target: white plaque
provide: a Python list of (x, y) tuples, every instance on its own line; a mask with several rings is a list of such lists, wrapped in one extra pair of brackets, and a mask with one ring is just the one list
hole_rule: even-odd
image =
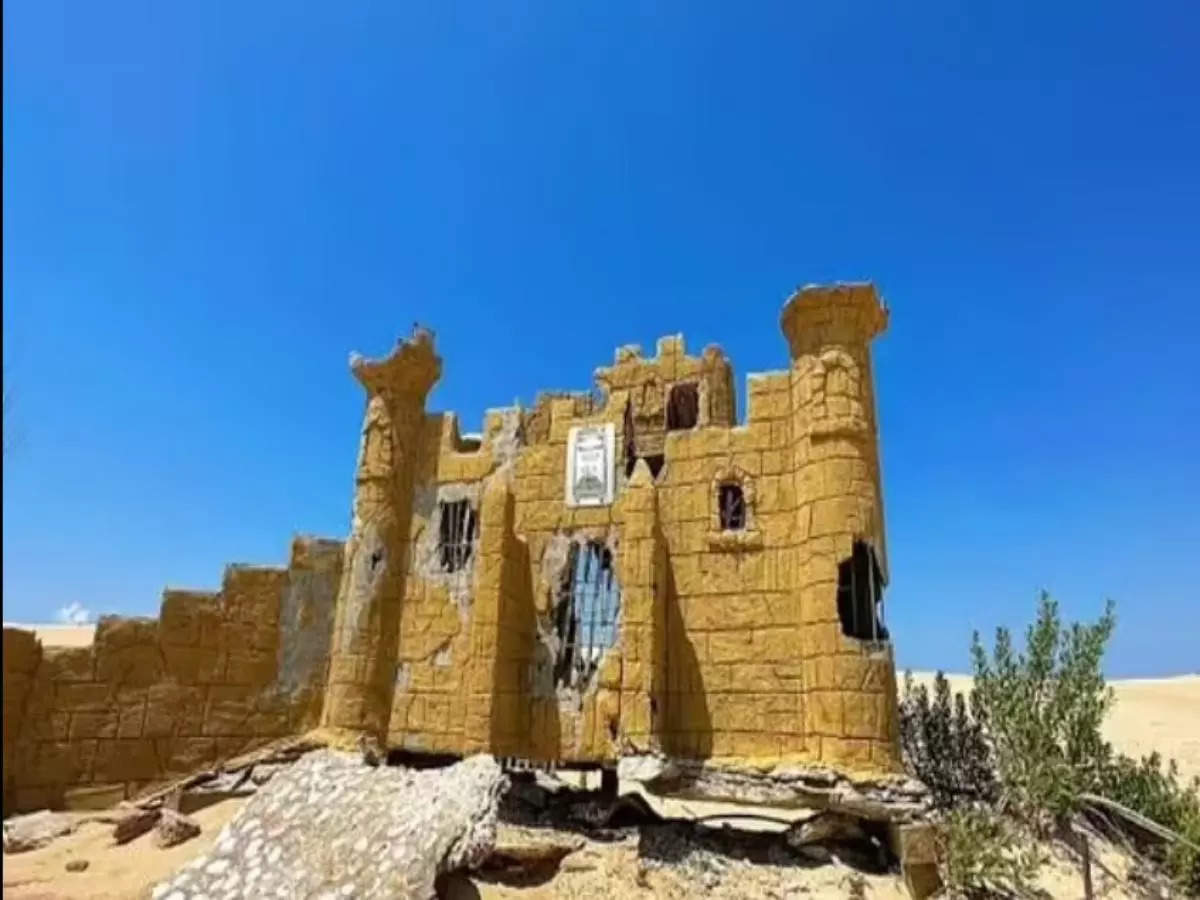
[(613, 451), (615, 435), (614, 424), (609, 424), (593, 426), (577, 426), (570, 429), (568, 437), (565, 498), (568, 506), (603, 506), (613, 503), (614, 487), (614, 456)]

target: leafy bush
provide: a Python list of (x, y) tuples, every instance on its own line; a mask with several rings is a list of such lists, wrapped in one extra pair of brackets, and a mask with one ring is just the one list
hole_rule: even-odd
[(1111, 601), (1095, 625), (1075, 624), (1065, 631), (1061, 626), (1057, 604), (1045, 593), (1041, 595), (1037, 619), (1027, 632), (1025, 652), (1015, 653), (1008, 630), (999, 627), (990, 658), (975, 633), (971, 647), (980, 722), (991, 743), (1001, 786), (1001, 803), (1041, 829), (1063, 820), (1078, 809), (1079, 795), (1100, 785), (1111, 750), (1101, 737), (1101, 725), (1112, 703), (1112, 691), (1105, 684), (1100, 662), (1116, 622)]
[[(1187, 787), (1180, 784), (1174, 761), (1164, 769), (1157, 753), (1138, 761), (1115, 753), (1102, 736), (1101, 726), (1114, 698), (1102, 675), (1101, 662), (1116, 623), (1111, 601), (1097, 623), (1062, 627), (1056, 602), (1043, 592), (1036, 621), (1027, 631), (1025, 652), (1015, 653), (1008, 630), (999, 628), (990, 658), (976, 634), (972, 642), (975, 685), (971, 713), (991, 751), (998, 777), (1000, 809), (1013, 813), (1043, 833), (1066, 822), (1081, 808), (1083, 793), (1093, 793), (1120, 803), (1200, 846), (1200, 778)], [(1185, 889), (1200, 893), (1200, 852), (1184, 843), (1147, 844)], [(935, 718), (946, 719), (945, 701), (934, 701)]]
[(899, 707), (899, 728), (902, 753), (907, 767), (930, 788), (936, 807), (944, 809), (963, 801), (991, 801), (996, 798), (998, 786), (995, 775), (995, 764), (981, 722), (977, 692), (970, 692), (971, 712), (961, 692), (954, 693), (952, 704), (950, 685), (940, 670), (935, 678), (932, 702), (926, 685), (913, 685), (911, 672), (906, 672), (903, 695)]
[[(1160, 754), (1154, 753), (1137, 761), (1123, 754), (1115, 757), (1106, 768), (1097, 793), (1132, 809), (1155, 822), (1180, 834), (1191, 844), (1200, 846), (1200, 778), (1196, 778), (1187, 787), (1180, 785), (1177, 765), (1172, 759), (1164, 771)], [(1200, 852), (1182, 843), (1174, 843), (1168, 846), (1150, 845), (1150, 853), (1162, 862), (1180, 885), (1191, 893), (1200, 895)]]
[(1008, 820), (984, 806), (963, 806), (949, 812), (937, 828), (941, 876), (949, 897), (966, 898), (1027, 895), (1031, 893), (1030, 884), (1044, 860), (1037, 843), (1023, 834)]

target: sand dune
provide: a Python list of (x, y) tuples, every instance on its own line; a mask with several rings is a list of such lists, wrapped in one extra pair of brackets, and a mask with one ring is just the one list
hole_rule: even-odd
[(94, 639), (95, 624), (83, 625), (53, 624), (26, 624), (3, 622), (3, 628), (15, 628), (34, 632), (46, 647), (80, 647), (90, 645)]

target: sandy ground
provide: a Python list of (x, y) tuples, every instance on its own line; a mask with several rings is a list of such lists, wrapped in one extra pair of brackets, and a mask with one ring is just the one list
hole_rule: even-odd
[[(192, 813), (191, 817), (202, 827), (200, 835), (178, 846), (163, 850), (154, 846), (152, 831), (120, 847), (112, 841), (112, 825), (93, 822), (84, 823), (77, 832), (54, 841), (39, 850), (4, 856), (3, 875), (3, 896), (33, 900), (64, 900), (68, 898), (113, 900), (146, 896), (152, 886), (210, 848), (224, 824), (229, 821), (245, 801), (240, 798), (221, 802)], [(79, 859), (88, 860), (88, 866), (84, 871), (75, 873), (64, 870), (67, 863)]]

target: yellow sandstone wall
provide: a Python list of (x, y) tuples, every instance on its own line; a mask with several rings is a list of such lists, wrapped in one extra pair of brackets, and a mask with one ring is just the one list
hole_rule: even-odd
[(219, 592), (165, 590), (159, 619), (101, 618), (92, 647), (44, 649), (31, 632), (4, 628), (4, 809), (103, 806), (277, 738), (313, 728), (319, 716), (327, 670), (330, 622), (342, 560), (341, 542), (296, 539), (288, 568), (230, 566)]
[[(454, 415), (425, 411), (426, 396), (442, 372), (430, 333), (419, 329), (380, 361), (352, 357), (350, 368), (367, 393), (348, 542), (296, 541), (288, 569), (230, 567), (219, 594), (166, 591), (159, 620), (102, 619), (93, 648), (44, 651), (29, 633), (5, 630), (5, 807), (102, 802), (284, 735), (315, 727), (372, 737), (391, 749), (458, 755), (478, 751), (542, 762), (612, 763), (622, 754), (659, 750), (673, 756), (771, 765), (790, 760), (856, 770), (893, 771), (899, 766), (893, 660), (890, 643), (846, 637), (838, 613), (838, 572), (857, 539), (871, 543), (886, 574), (886, 552), (870, 340), (888, 324), (872, 285), (803, 288), (786, 302), (780, 321), (789, 352), (788, 369), (749, 376), (747, 422), (737, 426), (732, 367), (718, 347), (689, 357), (680, 336), (662, 338), (650, 359), (628, 346), (594, 374), (598, 393), (544, 393), (532, 407), (490, 410), (480, 436), (462, 436)], [(615, 639), (586, 683), (568, 689), (554, 684), (554, 604), (573, 542), (592, 540), (610, 549), (621, 592)], [(612, 506), (569, 508), (564, 494), (569, 429), (603, 423), (616, 429), (616, 493)], [(468, 502), (476, 521), (464, 566), (448, 572), (438, 552), (442, 503)], [(698, 422), (687, 430), (666, 431), (670, 391), (678, 383), (697, 386)], [(748, 505), (744, 530), (721, 531), (717, 488), (739, 484)]]

